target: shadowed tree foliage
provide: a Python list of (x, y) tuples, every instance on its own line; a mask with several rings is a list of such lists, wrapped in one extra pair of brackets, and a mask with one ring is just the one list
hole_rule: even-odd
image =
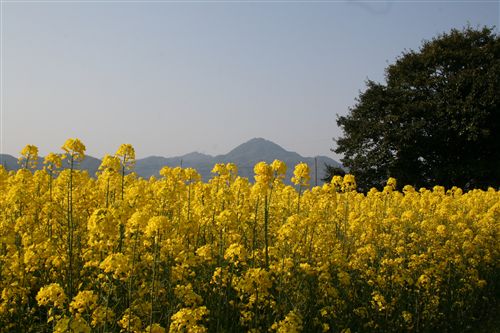
[(325, 166), (324, 170), (325, 176), (322, 178), (320, 179), (324, 182), (331, 182), (333, 176), (341, 176), (343, 177), (346, 173), (346, 172), (343, 168), (330, 165), (325, 163)]
[(424, 41), (419, 51), (404, 51), (395, 63), (386, 68), (385, 83), (379, 83), (369, 80), (365, 91), (361, 93), (348, 115), (338, 117), (337, 124), (343, 129), (343, 136), (338, 138), (335, 152), (344, 155), (342, 162), (355, 176), (360, 188), (366, 190), (372, 187), (380, 187), (389, 176), (396, 177), (399, 184), (429, 187), (438, 184), (448, 187), (455, 185), (465, 188), (500, 186), (500, 37), (489, 27), (478, 29), (467, 27), (461, 30), (454, 29), (429, 41)]

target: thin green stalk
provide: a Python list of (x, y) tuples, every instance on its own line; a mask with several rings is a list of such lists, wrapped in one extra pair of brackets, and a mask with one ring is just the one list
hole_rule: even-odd
[(156, 238), (158, 238), (158, 229), (155, 234), (155, 236), (153, 240), (153, 261), (152, 280), (150, 292), (151, 304), (150, 302), (151, 309), (149, 321), (150, 328), (149, 333), (151, 333), (153, 321), (154, 321), (154, 313), (155, 285), (156, 273), (157, 250), (158, 246), (157, 243)]
[(68, 250), (68, 282), (67, 289), (69, 300), (71, 301), (73, 297), (73, 236), (73, 208), (72, 199), (73, 179), (74, 157), (70, 155), (70, 176), (68, 186), (67, 212), (67, 217), (68, 237), (67, 242)]
[[(136, 232), (134, 236), (135, 236), (135, 238), (133, 250), (133, 255), (131, 273), (128, 283), (128, 306), (129, 310), (131, 308), (132, 290), (132, 283), (135, 266), (136, 256), (136, 251), (138, 239), (138, 232)], [(127, 332), (130, 332), (130, 315), (129, 318), (127, 325)]]
[(265, 269), (268, 270), (269, 268), (269, 256), (268, 249), (269, 245), (268, 234), (269, 214), (269, 200), (267, 194), (266, 194), (265, 198), (264, 219), (264, 230), (265, 250)]

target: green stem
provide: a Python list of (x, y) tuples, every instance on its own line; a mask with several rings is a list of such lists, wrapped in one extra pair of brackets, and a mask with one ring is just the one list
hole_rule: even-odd
[(154, 319), (154, 302), (155, 294), (154, 296), (155, 288), (156, 271), (157, 251), (157, 242), (156, 238), (158, 238), (158, 231), (156, 231), (155, 236), (153, 240), (153, 265), (152, 278), (152, 282), (150, 292), (151, 296), (151, 309), (149, 321), (150, 328), (149, 333), (151, 333), (153, 321)]
[(72, 198), (73, 178), (74, 158), (71, 154), (70, 159), (70, 175), (68, 187), (67, 212), (67, 216), (68, 238), (67, 242), (68, 250), (68, 262), (69, 266), (68, 271), (68, 281), (67, 290), (70, 303), (73, 296), (73, 239), (74, 235), (73, 224), (73, 211)]

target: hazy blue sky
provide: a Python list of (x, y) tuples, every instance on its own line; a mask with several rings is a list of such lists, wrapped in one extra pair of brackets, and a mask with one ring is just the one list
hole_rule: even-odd
[(341, 135), (335, 123), (336, 114), (346, 114), (368, 78), (378, 81), (384, 80), (384, 68), (406, 49), (418, 49), (423, 39), (430, 39), (440, 33), (465, 26), (499, 25), (500, 12), (498, 1), (446, 1), (310, 2), (200, 2), (109, 2), (2, 1), (2, 98), (1, 151), (16, 156), (25, 144), (36, 144), (42, 154), (59, 149), (67, 137), (79, 137), (87, 146), (87, 153), (97, 157), (114, 152), (121, 143), (133, 143), (138, 157), (153, 155), (171, 156), (196, 151), (212, 154), (225, 153), (237, 145), (254, 137), (263, 137), (306, 156), (320, 155), (336, 156), (328, 150), (334, 145), (332, 138)]

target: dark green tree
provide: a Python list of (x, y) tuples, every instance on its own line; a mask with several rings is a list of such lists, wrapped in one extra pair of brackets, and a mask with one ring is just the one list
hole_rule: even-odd
[(346, 173), (346, 172), (343, 168), (325, 163), (324, 170), (324, 172), (325, 176), (320, 179), (324, 182), (331, 182), (333, 176), (341, 176), (343, 177)]
[(338, 117), (337, 124), (343, 129), (343, 136), (337, 139), (336, 153), (343, 154), (342, 164), (355, 175), (360, 188), (366, 190), (372, 187), (380, 187), (389, 176), (397, 178), (398, 184), (430, 187), (437, 184), (449, 187), (454, 185), (468, 189), (500, 186), (500, 36), (488, 27), (477, 29), (467, 27), (461, 30), (454, 29), (429, 41), (425, 41), (418, 51), (404, 51), (395, 63), (386, 67), (385, 84), (367, 80), (367, 88), (359, 97), (347, 116)]

